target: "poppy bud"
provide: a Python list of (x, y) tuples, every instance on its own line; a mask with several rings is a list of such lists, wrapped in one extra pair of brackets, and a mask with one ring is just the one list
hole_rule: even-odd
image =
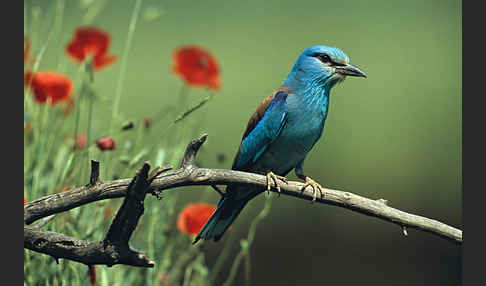
[(108, 136), (104, 137), (103, 137), (96, 141), (97, 146), (101, 151), (112, 150), (116, 149), (115, 141), (110, 137)]
[(128, 122), (124, 124), (123, 125), (121, 129), (122, 131), (129, 130), (134, 128), (134, 124), (131, 120), (130, 122)]

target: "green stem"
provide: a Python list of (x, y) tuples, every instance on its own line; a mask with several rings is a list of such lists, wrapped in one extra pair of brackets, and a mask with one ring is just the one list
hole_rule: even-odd
[(234, 261), (234, 263), (232, 267), (229, 275), (223, 286), (228, 286), (232, 284), (237, 272), (240, 262), (244, 255), (241, 251), (236, 257)]
[(127, 38), (126, 37), (125, 47), (121, 59), (121, 64), (120, 71), (117, 82), (113, 107), (112, 115), (110, 123), (109, 131), (110, 135), (113, 131), (114, 126), (114, 122), (119, 110), (119, 104), (122, 92), (123, 92), (123, 86), (127, 64), (128, 57), (128, 53), (130, 49), (138, 18), (141, 6), (141, 0), (137, 0), (135, 4), (128, 29)]
[[(93, 110), (94, 100), (93, 95), (90, 95), (88, 99), (89, 103), (88, 110), (88, 116), (87, 135), (86, 134), (87, 138), (88, 145), (90, 144), (91, 140), (92, 119), (93, 115)], [(90, 152), (90, 148), (87, 148), (87, 154), (88, 162), (85, 164), (89, 164), (89, 160), (90, 156), (89, 157)]]
[(186, 251), (182, 252), (174, 263), (170, 272), (169, 275), (170, 278), (177, 282), (180, 281), (183, 275), (183, 272), (186, 267), (189, 267), (190, 261), (194, 260), (197, 255), (202, 244), (198, 244), (193, 247), (190, 248)]
[(247, 250), (244, 257), (245, 267), (245, 284), (246, 286), (250, 286), (251, 284), (251, 267), (250, 252), (248, 251)]
[[(120, 71), (117, 82), (113, 107), (111, 119), (109, 125), (109, 133), (107, 134), (112, 134), (114, 130), (114, 126), (117, 115), (119, 111), (119, 106), (121, 95), (123, 91), (123, 86), (127, 64), (128, 57), (128, 53), (130, 49), (137, 22), (140, 13), (142, 0), (137, 0), (134, 7), (129, 24), (127, 36), (126, 40), (125, 45), (121, 59), (121, 64)], [(105, 170), (110, 170), (110, 166), (112, 157), (111, 153), (106, 155)], [(105, 174), (107, 177), (108, 173)]]
[[(91, 59), (87, 61), (86, 60), (85, 67), (88, 79), (89, 89), (87, 94), (89, 103), (88, 108), (88, 118), (86, 135), (87, 139), (87, 145), (89, 146), (91, 139), (92, 119), (93, 115), (94, 97), (94, 95), (91, 88), (94, 80), (94, 74), (92, 66), (92, 59)], [(87, 148), (86, 152), (88, 161), (86, 164), (89, 165), (90, 153), (90, 148)]]
[[(63, 19), (65, 7), (65, 1), (61, 0), (58, 0), (57, 3), (55, 10), (56, 10), (54, 23), (53, 24), (53, 37), (54, 39), (58, 39), (61, 32), (64, 26), (63, 23)], [(56, 61), (59, 62), (59, 59), (65, 59), (61, 53), (57, 53), (56, 56)]]
[[(80, 103), (81, 105), (81, 98), (78, 96), (75, 100), (74, 110), (75, 114), (74, 127), (74, 135), (73, 137), (75, 141), (78, 134), (78, 133), (80, 122), (80, 118), (81, 108)], [(77, 166), (77, 160), (79, 155), (79, 151), (75, 151), (74, 148), (75, 148), (73, 144), (72, 149), (75, 152), (73, 160), (74, 166)], [(75, 179), (75, 184), (78, 184), (79, 176)], [(80, 96), (83, 92), (83, 88), (82, 86), (80, 93)], [(72, 172), (75, 172), (74, 168)]]
[[(74, 129), (74, 138), (76, 138), (77, 134), (78, 134), (80, 117), (80, 107), (79, 105), (81, 101), (79, 97), (78, 97), (75, 102), (74, 110), (75, 114)], [(81, 93), (82, 95), (83, 90), (82, 88)]]
[[(185, 118), (190, 114), (199, 109), (207, 103), (211, 98), (211, 96), (204, 97), (201, 101), (194, 105), (190, 107), (177, 117), (174, 121), (174, 123), (177, 123), (181, 121)], [(193, 127), (196, 126), (195, 123)]]
[(231, 231), (224, 245), (223, 249), (218, 257), (214, 266), (213, 267), (211, 272), (209, 276), (209, 280), (214, 284), (215, 280), (216, 280), (217, 276), (221, 270), (222, 266), (225, 264), (228, 257), (230, 253), (231, 249), (234, 244), (234, 242), (236, 235), (233, 230)]
[[(44, 150), (45, 149), (46, 141), (48, 140), (48, 136), (41, 136), (39, 132), (35, 140), (39, 140), (38, 145), (36, 157), (36, 164), (34, 168), (33, 174), (32, 193), (32, 198), (37, 198), (38, 194), (41, 174), (46, 162), (43, 160), (47, 160)], [(41, 106), (40, 117), (41, 118), (40, 123), (40, 128), (37, 130), (47, 130), (46, 122), (48, 121), (49, 112), (46, 111), (51, 107), (49, 102), (47, 102)]]
[(257, 226), (258, 226), (259, 222), (263, 220), (268, 214), (271, 208), (271, 198), (267, 198), (265, 202), (265, 206), (262, 210), (253, 221), (250, 226), (250, 227), (247, 239), (242, 241), (241, 244), (242, 249), (241, 250), (236, 257), (231, 269), (228, 277), (223, 286), (228, 286), (232, 284), (235, 277), (237, 273), (237, 271), (242, 259), (247, 255), (249, 255), (249, 250), (255, 236)]
[[(92, 118), (94, 101), (92, 97), (91, 97), (87, 100), (89, 100), (88, 113), (88, 118), (87, 135), (87, 139), (88, 143), (91, 142), (91, 136)], [(89, 152), (88, 153), (89, 155)]]

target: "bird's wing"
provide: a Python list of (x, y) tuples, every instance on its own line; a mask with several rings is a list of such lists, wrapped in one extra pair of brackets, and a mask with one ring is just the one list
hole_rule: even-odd
[(277, 137), (285, 124), (287, 114), (285, 104), (290, 90), (285, 87), (281, 87), (271, 95), (264, 99), (252, 116), (249, 121), (241, 143), (233, 163), (232, 169), (245, 171), (252, 165), (265, 150)]

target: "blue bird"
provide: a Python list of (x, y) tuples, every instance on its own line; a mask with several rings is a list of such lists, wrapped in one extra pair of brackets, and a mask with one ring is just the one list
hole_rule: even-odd
[[(296, 176), (306, 182), (303, 189), (310, 185), (313, 189), (313, 202), (318, 190), (322, 196), (323, 186), (304, 174), (303, 166), (306, 156), (322, 134), (329, 107), (330, 90), (336, 84), (343, 81), (347, 76), (366, 77), (365, 73), (355, 66), (349, 64), (349, 58), (341, 49), (320, 45), (309, 47), (300, 55), (292, 69), (280, 87), (272, 94), (263, 100), (250, 119), (233, 163), (232, 169), (267, 175), (267, 189), (270, 190), (270, 179), (280, 192), (279, 180), (286, 182), (285, 176), (294, 168)], [(201, 239), (218, 241), (248, 202), (257, 195), (263, 192), (265, 188), (237, 185), (228, 185), (225, 193), (219, 202), (217, 208), (196, 237), (194, 243)]]

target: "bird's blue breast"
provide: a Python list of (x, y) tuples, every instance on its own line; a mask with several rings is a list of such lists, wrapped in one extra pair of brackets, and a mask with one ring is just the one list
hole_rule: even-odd
[(320, 137), (323, 131), (325, 121), (327, 114), (329, 103), (329, 95), (323, 93), (315, 96), (305, 96), (301, 94), (289, 94), (286, 101), (287, 120), (278, 137), (256, 161), (253, 169), (256, 171), (265, 172), (272, 171), (277, 174), (284, 175), (296, 167), (297, 164), (302, 161)]

